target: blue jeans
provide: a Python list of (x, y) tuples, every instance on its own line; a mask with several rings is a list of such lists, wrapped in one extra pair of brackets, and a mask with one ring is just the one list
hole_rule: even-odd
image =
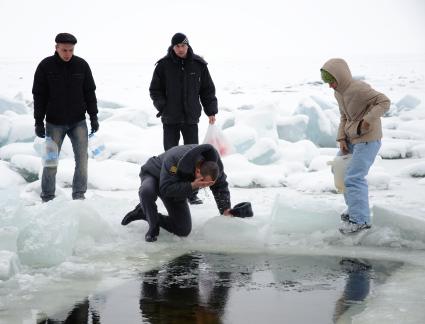
[(370, 224), (370, 217), (368, 193), (368, 185), (365, 178), (367, 175), (369, 170), (372, 165), (381, 146), (381, 140), (354, 144), (348, 143), (349, 152), (352, 154), (352, 158), (347, 167), (344, 179), (345, 188), (344, 195), (345, 201), (348, 208), (348, 212), (350, 221), (360, 224)]
[[(88, 143), (88, 131), (85, 119), (84, 120), (71, 125), (55, 125), (50, 123), (46, 123), (46, 136), (50, 136), (57, 145), (59, 153), (66, 134), (70, 138), (74, 152), (75, 164), (75, 168), (72, 186), (72, 198), (78, 198), (83, 196), (87, 189), (88, 151), (87, 153)], [(43, 170), (41, 185), (42, 191), (41, 198), (46, 201), (55, 198), (55, 190), (57, 167), (45, 167)]]

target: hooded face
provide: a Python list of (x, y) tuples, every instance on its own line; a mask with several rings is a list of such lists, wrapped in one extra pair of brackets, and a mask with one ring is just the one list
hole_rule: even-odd
[(322, 69), (328, 72), (336, 79), (336, 83), (329, 83), (329, 86), (339, 92), (343, 93), (347, 88), (352, 81), (352, 75), (347, 63), (342, 59), (336, 58), (328, 60), (323, 66)]
[(173, 46), (173, 50), (178, 57), (183, 59), (187, 57), (188, 47), (188, 45), (184, 43), (180, 43)]

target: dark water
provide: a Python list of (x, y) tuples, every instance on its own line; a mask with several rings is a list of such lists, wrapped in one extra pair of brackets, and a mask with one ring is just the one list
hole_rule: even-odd
[(333, 323), (349, 311), (351, 316), (362, 311), (365, 306), (365, 299), (373, 288), (383, 282), (392, 271), (400, 265), (396, 263), (331, 257), (258, 255), (244, 254), (236, 254), (193, 253), (181, 256), (158, 269), (140, 274), (140, 278), (106, 293), (91, 296), (77, 304), (68, 314), (45, 320), (38, 323), (153, 323), (233, 323)]

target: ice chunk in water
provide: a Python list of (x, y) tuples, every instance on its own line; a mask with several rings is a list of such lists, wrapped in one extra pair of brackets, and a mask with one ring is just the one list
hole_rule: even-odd
[(59, 264), (71, 255), (77, 238), (79, 221), (79, 209), (70, 207), (69, 203), (65, 203), (58, 198), (47, 206), (34, 218), (30, 224), (21, 230), (18, 236), (17, 244), (18, 254), (22, 263), (32, 266), (51, 266)]
[(296, 198), (279, 195), (275, 200), (272, 211), (272, 225), (274, 233), (287, 234), (309, 234), (318, 231), (334, 230), (338, 227), (340, 220), (339, 213), (335, 205), (331, 204), (327, 201), (319, 199), (313, 199), (306, 196)]

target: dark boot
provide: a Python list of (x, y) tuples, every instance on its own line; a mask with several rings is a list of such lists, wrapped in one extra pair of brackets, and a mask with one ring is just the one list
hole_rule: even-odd
[(203, 201), (197, 196), (197, 192), (193, 193), (189, 198), (188, 196), (188, 202), (192, 205), (203, 204)]
[(140, 204), (138, 204), (134, 209), (125, 215), (121, 222), (121, 225), (125, 226), (133, 221), (138, 220), (146, 220), (146, 217), (142, 210), (140, 206)]

